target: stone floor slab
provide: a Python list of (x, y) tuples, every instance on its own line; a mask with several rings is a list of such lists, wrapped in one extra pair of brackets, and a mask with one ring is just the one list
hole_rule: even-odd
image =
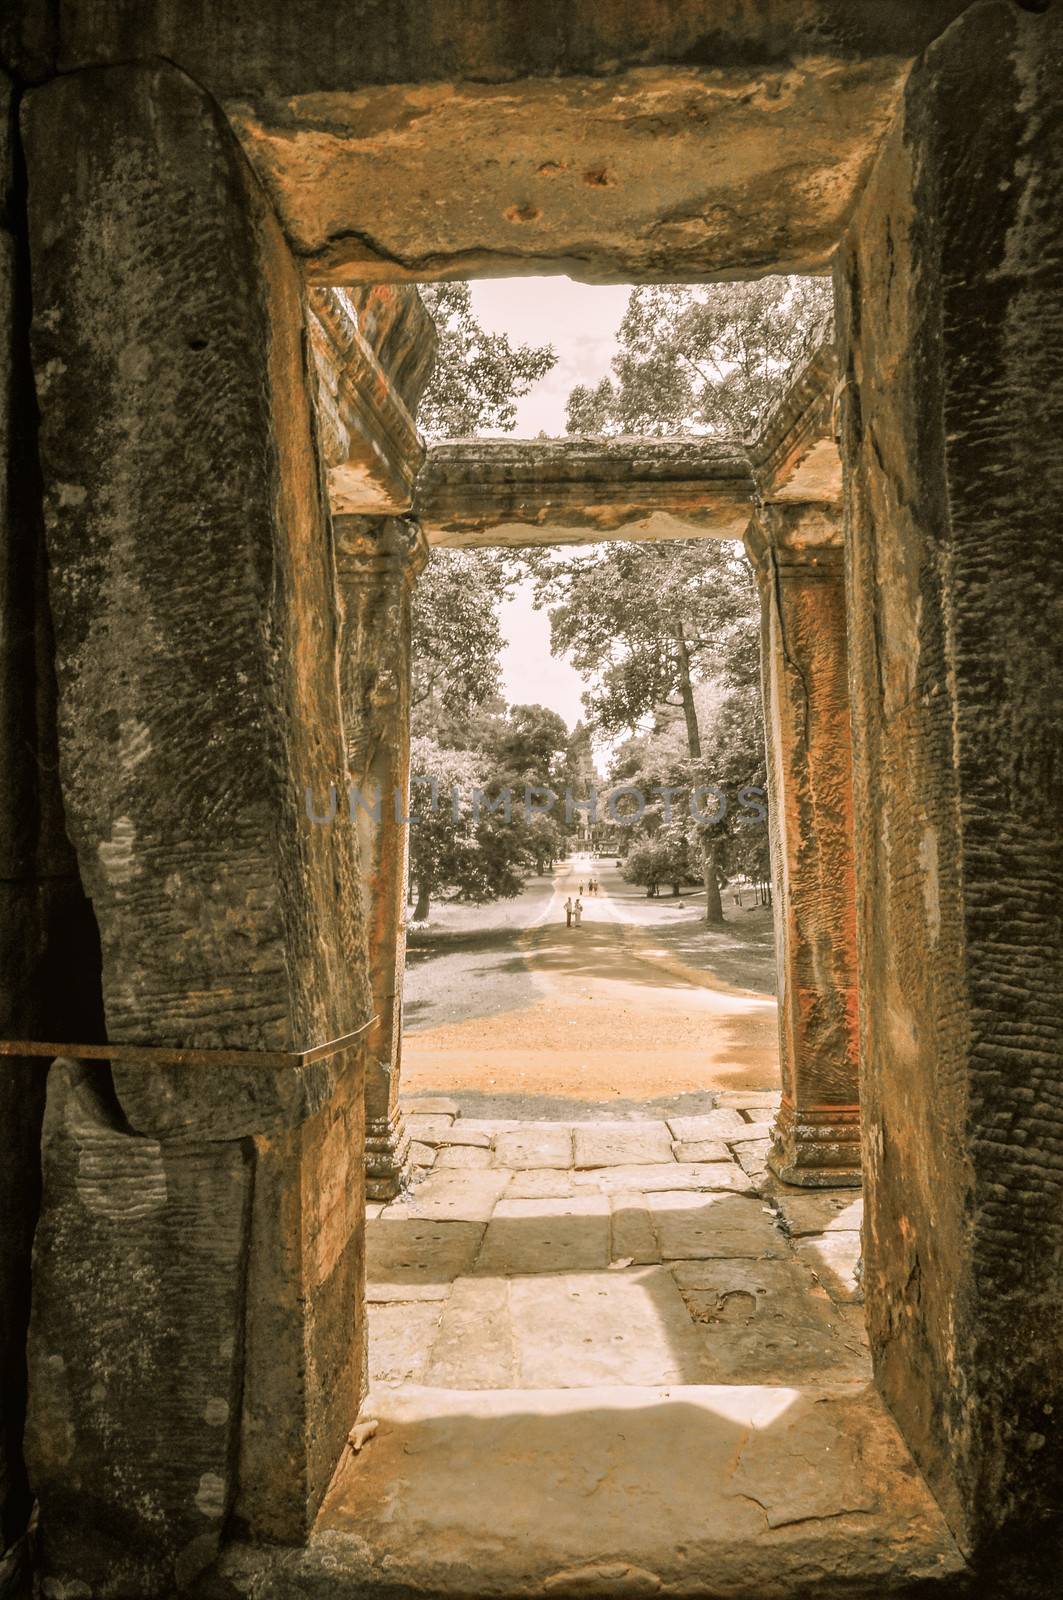
[(426, 1115), (414, 1114), (406, 1117), (406, 1124), (413, 1141), (429, 1144), (435, 1144), (438, 1138), (448, 1130), (454, 1122), (454, 1117), (447, 1115)]
[(758, 1199), (724, 1194), (695, 1194), (680, 1191), (673, 1193), (655, 1193), (648, 1196), (647, 1201), (657, 1234), (662, 1259), (666, 1261), (740, 1257), (785, 1259), (790, 1257), (790, 1247), (773, 1220), (772, 1216)]
[(770, 1141), (773, 1135), (773, 1121), (761, 1121), (745, 1123), (742, 1128), (735, 1131), (733, 1135), (727, 1135), (727, 1141), (732, 1147), (755, 1141)]
[(655, 1229), (644, 1196), (638, 1193), (620, 1193), (609, 1196), (611, 1216), (611, 1255), (613, 1263), (624, 1261), (636, 1265), (654, 1264), (661, 1260)]
[(518, 1129), (498, 1134), (495, 1139), (495, 1165), (512, 1169), (545, 1168), (570, 1168), (572, 1164), (572, 1132), (570, 1127), (526, 1124)]
[(748, 1125), (735, 1109), (721, 1108), (701, 1115), (668, 1117), (667, 1122), (674, 1139), (683, 1142), (726, 1139)]
[(530, 1168), (513, 1172), (505, 1194), (507, 1199), (564, 1198), (575, 1192), (571, 1170), (547, 1168), (540, 1169)]
[(369, 1306), (369, 1363), (370, 1381), (374, 1383), (396, 1384), (408, 1382), (419, 1383), (423, 1381), (427, 1356), (436, 1335), (443, 1306), (440, 1300), (378, 1302)]
[(733, 1091), (725, 1090), (716, 1092), (716, 1100), (719, 1107), (738, 1110), (761, 1111), (778, 1108), (781, 1101), (781, 1094), (777, 1091)]
[(590, 1172), (574, 1173), (573, 1181), (577, 1189), (596, 1188), (605, 1193), (630, 1192), (638, 1191), (646, 1193), (664, 1190), (729, 1190), (740, 1193), (754, 1193), (753, 1187), (747, 1175), (733, 1161), (714, 1163), (665, 1163), (594, 1169)]
[(516, 1359), (507, 1280), (487, 1277), (458, 1279), (443, 1310), (425, 1365), (425, 1382), (445, 1388), (510, 1388), (516, 1386)]
[(409, 1164), (413, 1167), (433, 1168), (437, 1157), (437, 1148), (433, 1145), (422, 1143), (418, 1141), (411, 1141), (409, 1148)]
[(682, 1163), (699, 1163), (731, 1160), (731, 1156), (727, 1146), (721, 1141), (710, 1140), (688, 1141), (672, 1140), (672, 1151), (675, 1161)]
[(367, 1297), (370, 1302), (446, 1299), (454, 1279), (470, 1272), (480, 1247), (485, 1229), (482, 1222), (439, 1222), (393, 1217), (389, 1207), (379, 1219), (367, 1225)]
[(434, 1166), (434, 1171), (481, 1169), (491, 1167), (493, 1163), (493, 1157), (490, 1149), (466, 1144), (441, 1146)]
[(585, 1169), (632, 1164), (658, 1164), (672, 1159), (672, 1140), (664, 1120), (656, 1121), (593, 1124), (574, 1126), (574, 1168)]
[(474, 1222), (486, 1222), (509, 1182), (509, 1173), (494, 1170), (474, 1171), (445, 1171), (434, 1171), (410, 1190), (401, 1202), (392, 1203), (387, 1214), (425, 1219)]
[(583, 1194), (564, 1199), (507, 1200), (499, 1204), (489, 1224), (476, 1270), (477, 1274), (513, 1276), (606, 1268), (610, 1258), (610, 1223), (608, 1203), (604, 1196)]
[(492, 1135), (484, 1130), (471, 1128), (459, 1120), (450, 1125), (445, 1131), (432, 1137), (428, 1142), (433, 1143), (442, 1148), (459, 1146), (476, 1147), (489, 1150), (493, 1142)]
[(832, 1298), (839, 1303), (862, 1303), (863, 1295), (858, 1272), (861, 1255), (861, 1241), (859, 1233), (848, 1231), (833, 1231), (795, 1241), (797, 1254), (808, 1263)]
[(403, 1101), (403, 1109), (408, 1120), (411, 1116), (432, 1115), (445, 1115), (454, 1118), (460, 1116), (460, 1107), (458, 1102), (452, 1098), (440, 1096), (425, 1096)]
[(585, 1387), (600, 1384), (677, 1384), (702, 1382), (706, 1369), (702, 1342), (669, 1270), (663, 1267), (647, 1266), (612, 1272), (577, 1273), (513, 1280), (509, 1288), (519, 1385), (531, 1388)]
[(873, 1392), (748, 1385), (503, 1391), (377, 1388), (364, 1413), (379, 1420), (378, 1433), (338, 1472), (307, 1547), (299, 1552), (229, 1549), (219, 1573), (237, 1591), (272, 1600), (295, 1593), (364, 1600), (389, 1592), (465, 1598), (473, 1588), (501, 1600), (524, 1596), (677, 1594), (763, 1597), (811, 1592), (809, 1575), (829, 1574), (832, 1593), (894, 1595), (963, 1570), (955, 1543), (884, 1408)]
[(823, 1291), (814, 1289), (809, 1269), (791, 1259), (719, 1259), (681, 1262), (672, 1269), (683, 1298), (703, 1337), (709, 1382), (798, 1383), (853, 1381), (871, 1381), (870, 1357), (839, 1320), (838, 1310)]
[(776, 1193), (774, 1203), (781, 1214), (786, 1231), (794, 1238), (834, 1231), (860, 1232), (863, 1214), (863, 1195), (850, 1189), (839, 1191), (820, 1191), (812, 1193), (795, 1193), (792, 1189)]

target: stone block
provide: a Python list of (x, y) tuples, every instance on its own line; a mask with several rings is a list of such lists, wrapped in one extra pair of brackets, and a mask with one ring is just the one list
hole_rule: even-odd
[(783, 1226), (789, 1235), (796, 1238), (833, 1231), (859, 1232), (862, 1224), (864, 1199), (850, 1190), (804, 1194), (781, 1190), (773, 1196), (773, 1204), (781, 1216)]
[(385, 1302), (373, 1304), (369, 1311), (369, 1370), (372, 1383), (397, 1384), (421, 1382), (430, 1348), (439, 1326), (442, 1304), (439, 1300)]
[[(129, 1044), (305, 1050), (345, 1035), (370, 1017), (357, 851), (351, 827), (314, 825), (304, 806), (308, 789), (318, 814), (346, 770), (338, 689), (335, 563), (315, 438), (301, 277), (275, 216), (216, 102), (178, 68), (158, 60), (54, 77), (22, 99), (33, 279), (33, 325), (65, 818), (99, 926), (108, 1037)], [(335, 1057), (298, 1070), (114, 1062), (115, 1091), (133, 1129), (152, 1137), (225, 1140), (286, 1126), (324, 1106), (347, 1064)]]
[(608, 1201), (601, 1195), (579, 1195), (566, 1199), (502, 1200), (488, 1225), (476, 1271), (488, 1275), (509, 1276), (607, 1268), (610, 1257), (610, 1225)]
[(690, 1190), (728, 1190), (738, 1193), (753, 1193), (754, 1189), (748, 1177), (733, 1161), (702, 1163), (683, 1163), (677, 1162), (604, 1168), (573, 1174), (573, 1182), (578, 1192), (591, 1186), (606, 1194), (634, 1191), (644, 1192)]
[(716, 1383), (790, 1383), (870, 1381), (870, 1356), (848, 1337), (848, 1330), (839, 1326), (836, 1308), (824, 1293), (814, 1291), (808, 1269), (791, 1260), (731, 1258), (680, 1262), (673, 1270), (682, 1297), (702, 1336), (708, 1381)]
[(50, 1071), (43, 1143), (44, 1191), (34, 1250), (34, 1292), (29, 1346), (30, 1400), (26, 1446), (46, 1539), (44, 1578), (62, 1584), (72, 1576), (102, 1600), (185, 1588), (214, 1559), (235, 1495), (252, 1180), (252, 1152), (247, 1143), (169, 1144), (131, 1134), (115, 1108), (105, 1071), (59, 1062)]
[(652, 1264), (660, 1262), (660, 1253), (651, 1215), (643, 1195), (635, 1193), (617, 1193), (609, 1196), (611, 1219), (611, 1255), (613, 1263), (624, 1262), (635, 1265)]
[(681, 1116), (668, 1119), (668, 1126), (675, 1140), (681, 1142), (716, 1141), (727, 1140), (741, 1132), (747, 1125), (738, 1111), (728, 1108), (722, 1108), (697, 1116)]
[(506, 1199), (566, 1198), (576, 1192), (571, 1171), (566, 1169), (541, 1168), (515, 1170), (505, 1191)]
[(666, 1162), (672, 1155), (671, 1138), (663, 1120), (630, 1123), (605, 1123), (589, 1125), (576, 1124), (573, 1130), (575, 1169), (587, 1169), (608, 1166)]
[(673, 1154), (676, 1161), (682, 1163), (699, 1163), (731, 1160), (731, 1155), (725, 1143), (715, 1140), (682, 1141), (674, 1140), (672, 1146)]
[(396, 1219), (400, 1217), (425, 1220), (481, 1223), (487, 1221), (508, 1184), (510, 1174), (496, 1170), (438, 1171), (434, 1170), (409, 1192), (405, 1199), (390, 1208), (389, 1215)]
[(536, 1388), (606, 1385), (690, 1384), (701, 1382), (706, 1369), (700, 1340), (669, 1270), (657, 1265), (606, 1273), (563, 1271), (547, 1277), (516, 1279), (509, 1285), (519, 1387)]
[(494, 1142), (496, 1165), (512, 1169), (547, 1168), (568, 1168), (572, 1166), (573, 1154), (573, 1137), (571, 1127), (537, 1124), (498, 1134)]
[(492, 1154), (489, 1148), (479, 1147), (467, 1144), (440, 1146), (434, 1165), (434, 1170), (461, 1169), (465, 1170), (486, 1168), (492, 1166)]
[(834, 1231), (799, 1239), (795, 1247), (799, 1256), (808, 1263), (833, 1300), (842, 1303), (862, 1303), (863, 1297), (860, 1275), (861, 1253), (861, 1238), (859, 1232)]
[(370, 1303), (447, 1299), (453, 1280), (470, 1272), (479, 1251), (484, 1232), (484, 1223), (478, 1222), (393, 1218), (389, 1210), (367, 1229), (366, 1294)]
[(429, 1115), (411, 1114), (406, 1117), (406, 1124), (412, 1140), (419, 1143), (436, 1145), (449, 1130), (455, 1120), (452, 1116), (440, 1114)]
[(402, 1102), (408, 1123), (415, 1116), (434, 1116), (445, 1115), (456, 1119), (460, 1114), (459, 1102), (451, 1098), (442, 1096), (418, 1096)]
[(722, 1108), (751, 1111), (775, 1110), (779, 1106), (781, 1095), (778, 1091), (759, 1092), (736, 1090), (716, 1091), (715, 1098), (718, 1106)]
[(455, 1283), (441, 1316), (438, 1330), (432, 1342), (425, 1369), (424, 1383), (444, 1388), (459, 1389), (502, 1389), (515, 1387), (516, 1358), (509, 1306), (509, 1284), (503, 1277), (459, 1278)]
[(662, 1260), (705, 1259), (720, 1257), (788, 1258), (790, 1254), (786, 1241), (761, 1202), (744, 1197), (721, 1194), (664, 1193), (647, 1195), (647, 1204), (656, 1230)]

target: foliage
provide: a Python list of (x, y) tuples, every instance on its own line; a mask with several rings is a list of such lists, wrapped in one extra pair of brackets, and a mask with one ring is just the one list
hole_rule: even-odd
[(516, 421), (516, 401), (552, 369), (558, 359), (552, 346), (513, 345), (506, 335), (486, 331), (473, 310), (470, 286), (467, 282), (420, 284), (421, 297), (437, 325), (439, 344), (435, 371), (418, 409), (418, 425), (428, 439), (467, 437), (489, 431), (512, 431)]
[(500, 652), (503, 644), (498, 610), (507, 582), (505, 568), (495, 551), (436, 549), (415, 586), (413, 600), (413, 722), (416, 732), (433, 731), (441, 718), (464, 718), (497, 694), (500, 680)]
[(508, 822), (503, 812), (482, 808), (477, 816), (472, 803), (476, 790), (496, 800), (499, 786), (492, 783), (489, 763), (480, 752), (442, 749), (433, 739), (421, 736), (411, 741), (410, 852), (410, 875), (417, 892), (416, 921), (427, 918), (431, 898), (449, 888), (458, 899), (479, 902), (515, 896), (521, 890), (521, 870), (527, 861), (527, 842), (517, 817)]
[(660, 435), (692, 432), (754, 437), (790, 375), (828, 330), (833, 309), (829, 278), (777, 277), (703, 287), (683, 285), (646, 285), (633, 289), (619, 333), (619, 350), (612, 363), (613, 374), (594, 387), (576, 386), (568, 400), (567, 426), (570, 433)]

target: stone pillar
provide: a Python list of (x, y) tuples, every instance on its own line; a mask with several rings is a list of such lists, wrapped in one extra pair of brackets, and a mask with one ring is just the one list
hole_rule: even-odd
[(408, 851), (407, 797), (409, 781), (412, 584), (428, 559), (428, 547), (419, 525), (412, 520), (337, 516), (335, 520), (338, 576), (345, 613), (340, 656), (349, 776), (365, 802), (354, 807), (367, 886), (369, 967), (375, 1020), (365, 1040), (366, 1181), (368, 1197), (388, 1200), (399, 1190), (409, 1145), (399, 1100)]
[(776, 1175), (790, 1183), (812, 1187), (855, 1186), (861, 1182), (851, 764), (843, 546), (840, 513), (828, 505), (775, 503), (760, 508), (745, 542), (758, 576), (762, 610), (762, 672), (773, 865), (782, 1095), (769, 1162)]
[(897, 122), (869, 178), (839, 258), (837, 275), (853, 718), (862, 1084), (867, 1122), (864, 1280), (876, 1381), (948, 1518), (977, 1565), (979, 1594), (1050, 1594), (1058, 1589), (1063, 1530), (1063, 880), (1063, 562), (1060, 558), (1063, 410), (1063, 10), (985, 0), (969, 7), (912, 68)]
[[(303, 283), (271, 208), (215, 103), (176, 67), (158, 61), (71, 72), (27, 93), (23, 112), (50, 605), (54, 624), (60, 773), (67, 826), (99, 926), (106, 1038), (116, 1045), (299, 1054), (353, 1033), (370, 1018), (357, 842), (350, 826), (316, 826), (305, 803), (344, 781), (335, 559), (316, 434)], [(43, 1221), (35, 1242), (28, 1459), (40, 1504), (47, 1580), (99, 1594), (171, 1595), (207, 1566), (233, 1514), (251, 1536), (296, 1539), (306, 1535), (364, 1393), (360, 1046), (296, 1065), (210, 1059), (177, 1067), (135, 1050), (93, 1070), (91, 1102), (53, 1068), (45, 1133)]]

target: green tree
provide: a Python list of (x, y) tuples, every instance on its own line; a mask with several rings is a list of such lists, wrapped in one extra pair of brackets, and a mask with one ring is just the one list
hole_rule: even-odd
[[(688, 789), (717, 779), (706, 758), (695, 689), (698, 680), (714, 675), (750, 690), (755, 681), (756, 595), (748, 562), (735, 544), (713, 541), (612, 543), (537, 564), (537, 603), (549, 607), (553, 653), (567, 655), (592, 684), (584, 698), (590, 722), (605, 735), (637, 731), (658, 708), (671, 705), (681, 710), (685, 729)], [(724, 920), (720, 893), (727, 818), (699, 825), (707, 920), (715, 924)]]
[(833, 306), (830, 279), (774, 276), (753, 281), (700, 286), (648, 285), (633, 289), (618, 336), (619, 350), (612, 363), (613, 374), (594, 387), (576, 386), (568, 400), (567, 425), (569, 433), (659, 435), (693, 432), (754, 437), (793, 371), (830, 331)]
[(496, 698), (500, 682), (500, 653), (503, 644), (498, 610), (507, 586), (506, 567), (495, 551), (436, 549), (415, 586), (413, 602), (412, 723), (415, 733), (437, 733), (449, 722), (467, 722), (475, 710)]
[(460, 438), (492, 431), (511, 432), (516, 423), (516, 402), (556, 365), (557, 357), (552, 346), (514, 345), (506, 335), (487, 332), (474, 312), (469, 282), (420, 284), (421, 297), (436, 323), (439, 341), (435, 371), (418, 409), (418, 425), (427, 439)]
[[(431, 899), (449, 889), (458, 899), (477, 903), (516, 896), (522, 886), (521, 869), (527, 864), (527, 843), (520, 817), (486, 805), (499, 801), (499, 785), (493, 783), (487, 759), (479, 752), (444, 749), (433, 740), (422, 735), (411, 741), (410, 877), (416, 893), (414, 920), (423, 921), (428, 917)], [(477, 809), (477, 792), (485, 798)]]

